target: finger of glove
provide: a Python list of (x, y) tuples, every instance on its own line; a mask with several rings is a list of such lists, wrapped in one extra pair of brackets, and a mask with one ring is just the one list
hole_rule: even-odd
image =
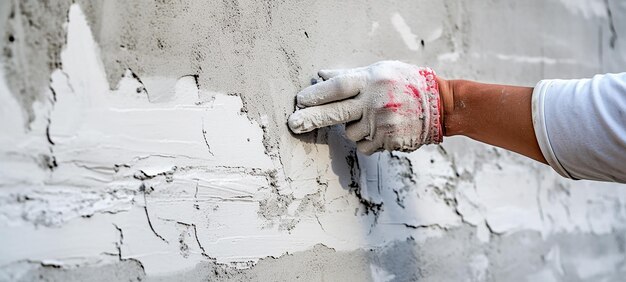
[(301, 92), (297, 94), (297, 105), (301, 108), (320, 105), (349, 98), (357, 95), (364, 85), (364, 80), (362, 74), (349, 73), (349, 74), (338, 76), (305, 88)]
[(371, 126), (370, 128), (369, 120), (365, 119), (366, 118), (361, 118), (360, 120), (353, 122), (347, 124), (345, 129), (346, 137), (351, 140), (355, 142), (357, 142), (366, 137), (370, 135), (371, 131), (370, 130)]
[(323, 80), (327, 80), (334, 77), (344, 74), (350, 70), (346, 69), (328, 69), (326, 70), (319, 70), (318, 72), (318, 76), (320, 76)]
[(331, 78), (350, 73), (357, 73), (362, 72), (368, 68), (366, 67), (358, 67), (360, 68), (344, 69), (333, 69), (319, 70), (318, 72), (318, 76), (320, 76), (323, 80), (327, 80)]
[(377, 151), (378, 151), (382, 148), (383, 142), (383, 137), (382, 135), (378, 135), (372, 140), (362, 140), (357, 142), (357, 149), (361, 152), (367, 155), (370, 155)]
[(295, 112), (288, 118), (288, 125), (293, 132), (297, 134), (308, 132), (318, 128), (344, 123), (360, 119), (362, 114), (362, 108), (357, 100), (349, 100), (302, 109)]

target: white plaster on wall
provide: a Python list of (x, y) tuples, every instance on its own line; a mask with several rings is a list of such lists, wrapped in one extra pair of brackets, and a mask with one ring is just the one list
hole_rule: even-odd
[[(108, 89), (98, 51), (80, 8), (75, 4), (70, 11), (67, 46), (62, 53), (63, 69), (52, 73), (51, 88), (54, 98), (41, 110), (35, 110), (38, 120), (50, 120), (49, 129), (44, 122), (38, 131), (31, 131), (29, 138), (48, 132), (57, 167), (37, 178), (24, 176), (16, 180), (25, 186), (18, 191), (30, 200), (46, 198), (32, 205), (13, 203), (4, 215), (4, 225), (17, 227), (0, 232), (4, 242), (19, 238), (16, 234), (26, 232), (54, 243), (56, 250), (67, 248), (69, 242), (47, 228), (30, 230), (31, 224), (51, 226), (61, 234), (67, 234), (74, 223), (88, 220), (93, 230), (103, 230), (97, 242), (86, 236), (73, 239), (89, 246), (85, 248), (73, 248), (70, 253), (33, 247), (30, 254), (19, 253), (19, 242), (13, 242), (15, 249), (3, 257), (5, 263), (29, 258), (61, 264), (98, 255), (94, 251), (101, 249), (101, 253), (114, 254), (118, 245), (120, 257), (140, 260), (149, 276), (191, 268), (199, 261), (213, 258), (220, 262), (245, 267), (259, 258), (308, 249), (319, 242), (340, 250), (351, 250), (368, 246), (380, 246), (412, 236), (423, 239), (440, 233), (436, 230), (416, 230), (421, 226), (437, 225), (443, 227), (458, 225), (460, 221), (452, 209), (425, 188), (417, 192), (425, 197), (404, 196), (404, 208), (415, 212), (403, 214), (398, 206), (389, 205), (385, 210), (353, 212), (360, 205), (352, 192), (344, 189), (330, 161), (315, 164), (326, 168), (319, 172), (326, 181), (324, 213), (297, 215), (299, 199), (290, 205), (287, 216), (301, 217), (293, 230), (283, 230), (259, 217), (259, 202), (267, 197), (270, 187), (266, 172), (274, 169), (272, 160), (263, 152), (261, 128), (242, 115), (240, 97), (206, 92), (197, 88), (193, 75), (177, 79), (145, 78), (139, 80), (128, 70), (115, 90)], [(404, 187), (394, 165), (381, 170), (376, 163), (390, 160), (389, 155), (380, 154), (371, 158), (360, 156), (364, 199), (374, 202), (396, 203), (393, 187)], [(298, 187), (297, 180), (308, 176), (290, 172), (298, 178), (279, 193), (300, 199), (319, 190), (315, 187)], [(185, 251), (181, 251), (177, 238), (189, 238)], [(390, 179), (383, 185), (369, 182), (379, 176)], [(319, 145), (319, 155), (330, 155), (329, 146)], [(66, 199), (58, 201), (44, 193), (53, 193)], [(305, 152), (294, 152), (293, 157), (309, 155)], [(34, 172), (43, 170), (32, 163)], [(34, 216), (17, 217), (20, 212)], [(96, 214), (104, 212), (109, 214), (105, 218)], [(48, 147), (45, 137), (39, 142)], [(146, 86), (144, 81), (153, 81)]]
[[(281, 160), (264, 152), (262, 127), (271, 123), (265, 114), (260, 124), (246, 117), (240, 97), (221, 93), (210, 85), (199, 86), (194, 74), (178, 77), (159, 76), (137, 77), (128, 69), (114, 90), (109, 89), (97, 44), (79, 7), (73, 4), (69, 16), (67, 45), (61, 55), (63, 68), (52, 73), (50, 86), (43, 100), (34, 104), (35, 120), (25, 129), (21, 110), (6, 86), (6, 82), (0, 78), (0, 146), (0, 245), (3, 250), (0, 265), (27, 260), (65, 266), (112, 258), (140, 260), (148, 275), (160, 275), (193, 268), (198, 262), (211, 260), (243, 268), (249, 267), (261, 258), (311, 249), (315, 244), (323, 244), (338, 251), (374, 248), (412, 237), (418, 242), (447, 233), (449, 229), (468, 224), (476, 227), (476, 241), (489, 242), (494, 233), (506, 234), (522, 230), (536, 230), (547, 236), (560, 232), (589, 232), (604, 234), (626, 227), (626, 193), (609, 184), (567, 181), (545, 168), (498, 149), (470, 144), (468, 139), (449, 138), (440, 146), (427, 146), (413, 153), (379, 153), (372, 156), (355, 155), (353, 144), (346, 143), (339, 126), (320, 133), (328, 138), (328, 144), (288, 147), (281, 157), (299, 165), (283, 166)], [(486, 51), (478, 55), (520, 65), (556, 65), (574, 63), (569, 59), (490, 53)], [(390, 21), (409, 50), (420, 50), (418, 37), (399, 14), (395, 12)], [(618, 259), (607, 255), (600, 260), (608, 266), (591, 264), (583, 258), (569, 264), (591, 265), (578, 271), (581, 277), (592, 277), (617, 265)], [(470, 258), (470, 273), (480, 280), (486, 276), (489, 260), (481, 253)], [(439, 61), (453, 62), (464, 58), (460, 40), (453, 39), (454, 52), (440, 54)], [(393, 274), (374, 264), (369, 266), (373, 277), (382, 281), (393, 279)], [(440, 40), (444, 29), (436, 27), (424, 37), (427, 42)], [(558, 277), (562, 271), (555, 267), (536, 274), (540, 277)], [(369, 34), (376, 35), (385, 27), (373, 21)], [(548, 259), (561, 266), (558, 250), (552, 252)], [(358, 171), (345, 164), (348, 157), (359, 165)]]
[(413, 51), (419, 50), (418, 36), (414, 34), (411, 30), (410, 26), (406, 23), (403, 17), (398, 13), (394, 13), (391, 18), (391, 22), (394, 27), (398, 33), (401, 37), (407, 48)]
[(606, 1), (602, 0), (559, 0), (563, 5), (566, 9), (567, 8), (570, 12), (582, 15), (584, 18), (588, 18), (596, 16), (599, 17), (606, 17), (607, 15)]
[(386, 282), (393, 281), (395, 277), (396, 276), (392, 274), (387, 272), (387, 271), (380, 267), (376, 265), (372, 264), (370, 264), (370, 268), (372, 279), (375, 282)]

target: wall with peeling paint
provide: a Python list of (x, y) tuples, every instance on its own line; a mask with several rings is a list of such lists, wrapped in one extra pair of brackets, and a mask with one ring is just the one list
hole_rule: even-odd
[(440, 146), (427, 146), (411, 154), (386, 152), (368, 156), (358, 154), (339, 126), (300, 136), (291, 135), (284, 122), (293, 109), (295, 93), (309, 84), (318, 69), (362, 66), (387, 58), (433, 67), (442, 76), (531, 86), (542, 78), (586, 77), (596, 73), (623, 71), (626, 67), (626, 2), (610, 0), (454, 1), (317, 1), (309, 4), (286, 1), (75, 1), (10, 1), (0, 2), (1, 65), (0, 86), (0, 281), (60, 280), (232, 280), (485, 281), (519, 280), (562, 281), (617, 281), (626, 274), (626, 189), (618, 184), (563, 180), (551, 169), (514, 154), (458, 137), (448, 138)]

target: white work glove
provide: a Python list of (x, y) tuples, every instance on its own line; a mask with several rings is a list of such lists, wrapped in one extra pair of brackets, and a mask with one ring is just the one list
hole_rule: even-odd
[(346, 136), (351, 140), (356, 142), (359, 151), (368, 154), (384, 149), (391, 150), (414, 151), (424, 144), (438, 143), (442, 141), (442, 132), (440, 116), (442, 110), (435, 74), (430, 68), (423, 68), (397, 61), (382, 61), (366, 67), (346, 70), (323, 70), (318, 73), (325, 81), (309, 86), (297, 94), (297, 110), (288, 118), (288, 124), (293, 133), (305, 133), (321, 127), (344, 123), (348, 123), (346, 127)]

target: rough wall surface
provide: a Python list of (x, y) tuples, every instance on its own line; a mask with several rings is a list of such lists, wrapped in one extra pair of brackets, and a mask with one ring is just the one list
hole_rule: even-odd
[(0, 75), (0, 281), (180, 280), (449, 281), (620, 281), (626, 273), (626, 186), (562, 179), (549, 168), (519, 156), (463, 138), (448, 138), (440, 146), (427, 146), (411, 154), (382, 152), (369, 157), (355, 153), (355, 146), (344, 138), (340, 126), (300, 136), (291, 135), (285, 124), (298, 90), (310, 84), (318, 69), (362, 66), (387, 58), (433, 67), (442, 76), (531, 86), (542, 78), (572, 78), (626, 70), (626, 2), (617, 0), (445, 1), (151, 1), (54, 1), (16, 0), (0, 2), (1, 65)]

